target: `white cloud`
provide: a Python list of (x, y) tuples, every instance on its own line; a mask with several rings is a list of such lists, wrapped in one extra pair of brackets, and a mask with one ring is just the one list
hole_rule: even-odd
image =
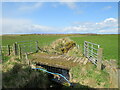
[(35, 31), (37, 30), (40, 31), (38, 30), (48, 32), (50, 31), (54, 31), (55, 29), (56, 28), (45, 26), (41, 25), (37, 24), (39, 25), (33, 25), (31, 26), (31, 30), (34, 30)]
[(118, 31), (118, 20), (114, 18), (108, 18), (100, 22), (93, 23), (89, 22), (83, 22), (85, 23), (79, 22), (78, 24), (78, 21), (75, 25), (71, 26), (67, 26), (62, 28), (60, 27), (53, 27), (44, 25), (36, 24), (32, 23), (32, 21), (27, 19), (12, 19), (6, 18), (4, 19), (3, 17), (2, 24), (3, 28), (2, 29), (2, 34), (12, 34), (19, 33), (17, 34), (24, 33), (72, 33), (70, 32), (75, 33), (79, 33), (77, 32), (82, 33), (117, 33)]
[(107, 23), (115, 22), (116, 24), (117, 20), (118, 19), (112, 18), (108, 18), (104, 20), (105, 23), (109, 22)]
[(2, 30), (2, 34), (8, 34), (23, 33), (28, 33), (41, 32), (45, 32), (54, 31), (55, 29), (55, 28), (47, 26), (45, 26), (37, 24), (37, 25), (32, 23), (32, 21), (27, 19), (12, 19), (6, 18), (1, 20), (4, 21), (2, 23), (2, 27), (3, 25)]
[(107, 6), (102, 9), (104, 10), (108, 10), (112, 8), (112, 6)]
[(113, 29), (101, 30), (100, 29), (99, 33), (118, 33), (118, 28), (113, 28)]
[(76, 9), (77, 8), (77, 4), (76, 6), (75, 2), (60, 2), (60, 4), (65, 5), (71, 9)]
[(77, 22), (76, 25), (72, 26), (65, 27), (64, 30), (64, 31), (69, 32), (69, 31), (72, 32), (70, 31), (78, 32), (82, 32), (87, 33), (85, 32), (92, 33), (117, 33), (118, 31), (118, 22), (117, 24), (118, 20), (114, 18), (108, 18), (106, 19), (101, 22), (94, 23), (90, 23), (86, 22), (88, 23), (83, 23)]
[(32, 10), (42, 7), (43, 3), (42, 2), (38, 2), (31, 5), (29, 4), (21, 5), (19, 8), (19, 10), (26, 10), (24, 11), (28, 10)]

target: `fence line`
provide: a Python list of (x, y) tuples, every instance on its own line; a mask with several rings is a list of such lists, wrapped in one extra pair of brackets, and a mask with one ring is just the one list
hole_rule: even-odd
[(0, 55), (4, 54), (5, 55), (11, 55), (11, 54), (13, 50), (13, 46), (7, 45), (8, 46), (4, 46), (0, 45)]
[(14, 55), (18, 55), (20, 59), (21, 59), (24, 54), (25, 56), (25, 53), (30, 53), (37, 52), (39, 48), (38, 47), (38, 41), (19, 41), (21, 42), (16, 42), (12, 44), (14, 45), (10, 45), (4, 46), (0, 45), (0, 56), (3, 56), (1, 55), (6, 56), (11, 55), (13, 52)]

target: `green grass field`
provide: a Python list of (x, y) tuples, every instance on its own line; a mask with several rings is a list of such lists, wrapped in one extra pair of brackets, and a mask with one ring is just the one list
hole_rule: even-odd
[(82, 46), (83, 49), (83, 45), (84, 41), (88, 41), (94, 43), (99, 44), (102, 49), (103, 47), (104, 52), (103, 55), (104, 59), (108, 59), (106, 60), (113, 59), (117, 59), (118, 61), (118, 35), (100, 35), (96, 36), (98, 35), (94, 35), (92, 36), (78, 37), (71, 37), (71, 39), (72, 39), (78, 43), (78, 44)]
[(83, 48), (83, 45), (84, 41), (87, 41), (95, 43), (101, 45), (101, 48), (105, 49), (104, 50), (104, 59), (110, 60), (108, 59), (114, 59), (118, 60), (118, 35), (2, 35), (4, 36), (0, 36), (0, 38), (2, 38), (0, 42), (2, 42), (3, 47), (4, 46), (10, 44), (8, 45), (13, 45), (14, 42), (22, 41), (26, 41), (31, 40), (37, 41), (39, 42), (39, 46), (41, 46), (49, 44), (55, 40), (60, 38), (67, 37), (71, 38), (73, 40)]

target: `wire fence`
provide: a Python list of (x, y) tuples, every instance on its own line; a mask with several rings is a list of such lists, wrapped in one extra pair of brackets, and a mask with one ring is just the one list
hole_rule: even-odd
[(19, 41), (21, 42), (16, 42), (12, 45), (10, 45), (4, 46), (0, 45), (0, 57), (1, 61), (4, 57), (4, 56), (15, 55), (19, 55), (20, 58), (22, 58), (22, 56), (26, 54), (27, 52), (27, 54), (37, 52), (38, 50), (38, 41)]

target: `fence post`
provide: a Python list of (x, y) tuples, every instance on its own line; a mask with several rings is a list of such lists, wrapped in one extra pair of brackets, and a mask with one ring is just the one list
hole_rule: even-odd
[(7, 45), (8, 49), (8, 55), (10, 55), (10, 45)]
[(97, 61), (97, 69), (100, 70), (101, 70), (102, 62), (102, 60), (103, 48), (98, 48), (98, 52)]
[(17, 43), (14, 43), (13, 45), (14, 49), (13, 47), (14, 51), (14, 55), (18, 55), (17, 50), (18, 52), (17, 47)]
[(38, 41), (36, 41), (36, 52), (38, 52)]
[(23, 58), (22, 57), (21, 49), (20, 45), (18, 45), (19, 51), (19, 59)]
[(120, 75), (119, 77), (120, 73), (120, 69), (118, 67), (118, 88), (120, 88)]
[(26, 61), (29, 66), (30, 64), (30, 62), (28, 58), (28, 54), (26, 53), (25, 52), (26, 57)]

